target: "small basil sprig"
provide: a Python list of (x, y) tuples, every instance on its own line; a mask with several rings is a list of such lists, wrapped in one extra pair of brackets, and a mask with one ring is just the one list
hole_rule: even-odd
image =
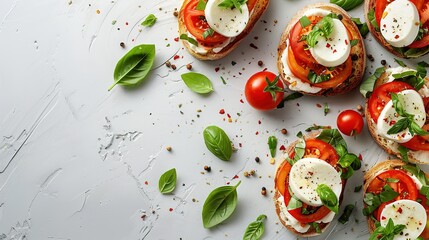
[(194, 46), (198, 46), (198, 43), (194, 38), (190, 37), (186, 34), (181, 34), (179, 38), (182, 40), (186, 40), (187, 41), (191, 44), (196, 45)]
[(368, 25), (364, 22), (363, 24), (359, 18), (351, 18), (351, 19), (356, 25), (357, 26), (362, 37), (365, 37), (369, 32)]
[(387, 132), (387, 134), (396, 134), (408, 128), (408, 129), (413, 137), (414, 134), (421, 135), (425, 135), (429, 134), (429, 132), (424, 131), (419, 125), (415, 122), (413, 114), (410, 114), (405, 111), (402, 96), (394, 93), (391, 93), (391, 97), (395, 110), (398, 114), (399, 116), (403, 117), (394, 124)]
[(330, 74), (319, 74), (321, 75), (316, 74), (313, 70), (310, 70), (308, 74), (307, 79), (312, 83), (319, 83), (324, 82), (330, 80), (331, 76)]
[(379, 31), (379, 26), (375, 17), (375, 8), (371, 8), (368, 12), (367, 16), (368, 18), (368, 19), (375, 30), (379, 32), (380, 30)]
[(364, 196), (364, 202), (367, 206), (363, 208), (363, 215), (368, 216), (383, 203), (388, 202), (392, 200), (398, 196), (399, 194), (393, 190), (390, 186), (386, 184), (383, 188), (382, 192), (380, 194), (366, 193)]
[(149, 14), (141, 24), (143, 26), (151, 27), (156, 23), (157, 19), (157, 17), (153, 14)]
[(309, 127), (306, 129), (305, 130), (306, 132), (310, 132), (314, 130), (325, 129), (330, 129), (330, 126), (326, 126), (318, 125), (314, 124), (313, 126)]
[(217, 157), (222, 160), (227, 161), (231, 158), (232, 152), (232, 147), (231, 142), (227, 134), (220, 128), (216, 126), (209, 126), (204, 129), (203, 133), (205, 144), (209, 151), (211, 152)]
[(316, 138), (325, 142), (335, 147), (338, 145), (342, 145), (347, 148), (347, 145), (345, 141), (340, 133), (337, 129), (324, 129)]
[(241, 181), (237, 185), (233, 186), (224, 186), (214, 189), (208, 196), (204, 203), (202, 212), (202, 216), (203, 224), (205, 228), (210, 228), (215, 226), (229, 218), (233, 213), (237, 205), (237, 193), (236, 188), (240, 185)]
[(199, 1), (196, 7), (196, 10), (200, 10), (204, 11), (206, 7), (207, 2), (204, 0), (199, 0)]
[(410, 70), (395, 74), (392, 74), (392, 77), (396, 80), (404, 82), (409, 84), (414, 87), (417, 91), (421, 89), (425, 83), (425, 79), (427, 72), (425, 68), (429, 66), (426, 62), (419, 62), (417, 65), (416, 70)]
[(330, 4), (331, 3), (335, 4), (341, 7), (345, 10), (347, 11), (351, 10), (356, 7), (360, 5), (363, 1), (364, 0), (330, 0)]
[(205, 39), (210, 36), (213, 36), (215, 32), (212, 28), (209, 28), (203, 32), (203, 39)]
[(247, 227), (243, 237), (243, 240), (257, 240), (261, 239), (261, 238), (264, 233), (264, 221), (267, 217), (267, 216), (263, 214), (259, 216), (258, 216), (256, 220), (256, 221), (251, 222)]
[(211, 82), (205, 75), (198, 73), (190, 72), (188, 73), (182, 74), (181, 77), (184, 82), (187, 86), (190, 89), (194, 92), (201, 94), (205, 94), (209, 93), (213, 91), (213, 87)]
[(305, 152), (305, 148), (306, 146), (305, 141), (301, 135), (298, 140), (294, 147), (294, 154), (295, 152), (293, 159), (291, 159), (288, 155), (286, 159), (291, 165), (293, 165), (304, 156)]
[(224, 0), (217, 6), (224, 8), (228, 8), (232, 9), (236, 8), (239, 9), (240, 13), (242, 13), (242, 11), (241, 6), (247, 3), (247, 0)]
[(373, 91), (376, 80), (381, 77), (381, 76), (385, 71), (386, 69), (383, 67), (381, 67), (376, 69), (373, 75), (364, 80), (360, 86), (360, 93), (366, 98), (368, 98)]
[(285, 97), (284, 98), (278, 105), (277, 108), (279, 109), (284, 107), (284, 103), (287, 101), (291, 101), (299, 98), (305, 96), (302, 93), (298, 92), (294, 92), (290, 94)]
[(303, 205), (302, 201), (297, 198), (293, 193), (290, 188), (289, 186), (288, 189), (288, 190), (291, 197), (287, 207), (288, 210), (292, 210), (297, 209), (302, 207)]
[(311, 22), (308, 17), (304, 15), (305, 16), (301, 17), (299, 21), (302, 27), (303, 28), (304, 28), (311, 24)]
[(274, 158), (276, 153), (277, 143), (277, 138), (274, 136), (270, 136), (268, 139), (268, 144), (270, 152), (271, 157)]
[(346, 206), (343, 213), (338, 220), (340, 223), (344, 224), (349, 221), (349, 217), (350, 217), (355, 207), (353, 204), (350, 204)]
[(319, 36), (323, 37), (328, 38), (331, 33), (333, 32), (334, 26), (333, 20), (331, 16), (326, 16), (316, 24), (313, 28), (311, 32), (307, 35), (306, 40), (307, 44), (310, 48), (315, 46), (317, 44), (317, 40)]
[(176, 169), (174, 168), (163, 173), (159, 179), (158, 185), (159, 191), (163, 194), (171, 193), (175, 188), (177, 179)]
[(323, 204), (324, 205), (333, 212), (338, 213), (339, 203), (338, 199), (336, 195), (330, 187), (325, 184), (320, 184), (316, 189), (316, 191), (320, 198)]
[[(377, 240), (381, 239), (386, 240), (394, 239), (394, 236), (400, 234), (406, 226), (402, 224), (394, 225), (393, 219), (389, 218), (387, 225), (384, 227), (379, 224), (381, 223), (376, 222), (377, 226), (377, 227), (371, 235), (369, 239), (370, 240)], [(379, 237), (382, 236), (381, 238)]]
[(338, 144), (335, 148), (337, 153), (340, 157), (339, 161), (338, 159), (338, 164), (343, 168), (347, 169), (348, 170), (342, 172), (341, 177), (342, 179), (346, 179), (350, 178), (353, 174), (355, 170), (359, 170), (361, 167), (361, 162), (359, 158), (354, 154), (352, 153), (348, 153), (347, 147), (341, 144)]
[(149, 45), (143, 44), (134, 47), (120, 59), (116, 65), (114, 72), (114, 83), (108, 88), (109, 92), (115, 85), (130, 86), (135, 86), (142, 82), (150, 71), (152, 67), (153, 63), (155, 59), (155, 45)]

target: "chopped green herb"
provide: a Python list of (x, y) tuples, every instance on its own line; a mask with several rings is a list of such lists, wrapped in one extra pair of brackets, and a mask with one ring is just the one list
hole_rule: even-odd
[(186, 34), (181, 34), (180, 37), (180, 39), (185, 40), (192, 44), (196, 46), (198, 46), (198, 42), (193, 38), (190, 37)]
[(304, 28), (311, 24), (311, 22), (308, 17), (304, 15), (304, 16), (299, 19), (301, 20), (299, 20), (302, 27), (303, 28)]
[(155, 23), (157, 21), (157, 17), (153, 14), (149, 14), (146, 18), (141, 24), (143, 26), (152, 27)]
[(349, 221), (349, 218), (353, 211), (355, 207), (353, 204), (350, 204), (346, 206), (343, 213), (338, 220), (340, 223), (344, 224)]

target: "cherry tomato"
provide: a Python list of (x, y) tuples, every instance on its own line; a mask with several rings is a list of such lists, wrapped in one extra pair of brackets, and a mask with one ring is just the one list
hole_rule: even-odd
[(348, 136), (351, 136), (359, 134), (362, 130), (364, 123), (361, 114), (353, 110), (345, 110), (340, 113), (337, 118), (337, 126), (340, 131), (344, 134)]
[[(336, 166), (337, 162), (339, 158), (334, 148), (329, 144), (323, 141), (316, 139), (308, 139), (304, 142), (306, 143), (305, 153), (304, 157), (315, 157), (326, 161), (333, 166)], [(278, 190), (283, 195), (286, 206), (288, 205), (291, 198), (291, 196), (287, 187), (289, 184), (289, 174), (292, 166), (286, 161), (284, 161), (278, 172), (275, 179), (275, 183)], [(314, 213), (310, 214), (302, 214), (302, 207), (292, 210), (287, 210), (291, 215), (301, 223), (308, 223), (320, 220), (330, 213), (330, 210), (325, 206), (320, 206)]]
[(406, 83), (398, 81), (394, 81), (382, 85), (376, 88), (371, 95), (368, 102), (368, 106), (370, 114), (374, 122), (377, 123), (378, 118), (385, 105), (391, 100), (391, 98), (390, 94), (393, 93), (397, 93), (407, 89), (413, 89), (413, 87)]
[(263, 71), (255, 74), (250, 77), (245, 86), (245, 95), (247, 100), (250, 105), (256, 109), (261, 110), (270, 110), (276, 108), (282, 100), (284, 95), (284, 86), (281, 80), (272, 72)]

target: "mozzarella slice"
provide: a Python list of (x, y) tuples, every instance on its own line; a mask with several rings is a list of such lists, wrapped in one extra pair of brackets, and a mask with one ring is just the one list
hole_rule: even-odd
[(414, 4), (408, 0), (395, 0), (388, 5), (384, 10), (380, 24), (380, 29), (383, 36), (386, 40), (390, 44), (395, 47), (404, 47), (410, 45), (416, 38), (418, 34), (420, 21), (418, 10)]
[(307, 204), (313, 206), (321, 206), (323, 205), (320, 198), (316, 192), (317, 187), (321, 184), (325, 184), (331, 188), (336, 195), (338, 200), (341, 193), (342, 187), (342, 183), (339, 172), (329, 164), (325, 161), (315, 158), (305, 158), (298, 161), (292, 166), (289, 177), (289, 185), (292, 191), (298, 199)]
[(224, 36), (229, 37), (235, 37), (239, 35), (245, 28), (249, 19), (249, 11), (247, 5), (243, 4), (241, 8), (242, 13), (238, 8), (232, 8), (234, 9), (219, 7), (218, 5), (224, 0), (209, 0), (206, 5), (205, 11), (205, 15), (207, 22), (212, 29), (218, 33)]
[(418, 238), (425, 228), (426, 227), (427, 217), (426, 211), (424, 207), (416, 201), (408, 200), (399, 200), (385, 206), (385, 207), (382, 211), (380, 219), (380, 224), (385, 227), (391, 218), (395, 226), (401, 224), (405, 225), (405, 229), (399, 234), (394, 236), (394, 240), (403, 240), (414, 239)]
[[(393, 106), (393, 102), (389, 101), (385, 106), (382, 111), (377, 121), (377, 130), (379, 134), (385, 138), (395, 141), (399, 143), (403, 143), (409, 141), (413, 137), (408, 129), (406, 129), (396, 134), (387, 134), (388, 130), (397, 122), (404, 117), (399, 116)], [(402, 97), (405, 111), (406, 112), (414, 115), (414, 119), (417, 124), (421, 127), (423, 126), (426, 120), (425, 106), (421, 97), (417, 91), (413, 90), (405, 90), (397, 94)]]
[(343, 23), (337, 19), (333, 19), (334, 27), (332, 33), (326, 38), (322, 36), (318, 36), (317, 43), (314, 47), (310, 48), (310, 51), (315, 60), (320, 64), (327, 67), (334, 67), (340, 65), (346, 61), (350, 54), (351, 48), (347, 30)]

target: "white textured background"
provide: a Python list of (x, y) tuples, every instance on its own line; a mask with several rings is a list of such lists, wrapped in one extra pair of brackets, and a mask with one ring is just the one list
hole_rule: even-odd
[[(276, 166), (269, 164), (267, 141), (268, 136), (275, 135), (279, 138), (279, 146), (295, 140), (295, 134), (314, 123), (334, 126), (338, 111), (354, 108), (365, 101), (356, 90), (346, 96), (328, 98), (304, 97), (286, 104), (285, 108), (269, 112), (257, 112), (246, 103), (243, 91), (246, 80), (252, 74), (265, 68), (276, 73), (276, 49), (280, 35), (292, 15), (305, 5), (317, 1), (272, 0), (268, 10), (252, 32), (231, 55), (222, 60), (213, 62), (200, 62), (190, 56), (174, 38), (178, 36), (176, 19), (173, 15), (174, 8), (180, 8), (181, 1), (165, 0), (117, 0), (113, 1), (65, 0), (1, 0), (0, 5), (0, 239), (241, 239), (247, 224), (263, 213), (268, 216), (264, 239), (295, 239), (278, 222), (272, 199), (273, 177)], [(109, 93), (107, 89), (113, 80), (113, 70), (118, 60), (133, 46), (142, 43), (155, 43), (157, 52), (154, 66), (158, 66), (177, 53), (181, 58), (170, 61), (179, 68), (175, 71), (163, 66), (153, 71), (144, 83), (134, 89), (127, 89), (117, 86)], [(203, 229), (201, 214), (203, 202), (210, 191), (229, 182), (234, 184), (242, 179), (238, 192), (239, 203), (234, 215), (224, 223), (210, 230)], [(353, 193), (354, 187), (362, 184), (362, 170), (350, 180), (345, 193), (344, 203), (357, 203), (358, 208), (347, 225), (336, 224), (336, 220), (325, 234), (317, 239), (368, 239), (366, 223), (361, 212), (361, 193)], [(229, 162), (223, 162), (212, 155), (204, 145), (202, 130), (209, 125), (218, 125), (225, 130), (238, 150)], [(356, 138), (346, 138), (351, 151), (362, 154), (366, 164), (361, 170), (387, 157), (365, 131)], [(200, 96), (190, 91), (180, 79), (180, 74), (187, 72), (186, 63), (192, 63), (194, 71), (208, 75), (214, 84), (215, 92), (208, 96)], [(174, 166), (178, 172), (178, 183), (173, 195), (160, 195), (157, 185), (160, 174)], [(375, 57), (375, 62), (368, 61), (368, 73), (380, 66), (381, 58), (394, 65), (393, 58), (368, 35), (366, 42), (368, 53)], [(149, 13), (154, 13), (159, 19), (151, 29), (139, 25)], [(331, 109), (327, 117), (316, 104), (328, 103)], [(244, 178), (243, 171), (257, 170), (256, 177)], [(363, 18), (361, 6), (350, 12), (353, 16)], [(202, 175), (204, 165), (210, 165), (213, 171)], [(219, 114), (220, 109), (231, 115), (233, 122), (229, 123), (226, 115)], [(268, 190), (267, 196), (261, 196), (260, 189), (265, 186)], [(278, 131), (284, 127), (290, 132), (284, 136)], [(257, 155), (262, 159), (260, 165), (253, 160)], [(258, 59), (264, 62), (264, 68), (257, 66)], [(126, 44), (125, 50), (119, 46), (120, 41)], [(250, 43), (255, 44), (259, 49), (250, 48)], [(166, 150), (167, 146), (173, 147), (171, 153)], [(224, 77), (227, 84), (222, 83), (220, 76)], [(282, 157), (277, 154), (277, 165)], [(231, 180), (237, 174), (239, 179)]]

